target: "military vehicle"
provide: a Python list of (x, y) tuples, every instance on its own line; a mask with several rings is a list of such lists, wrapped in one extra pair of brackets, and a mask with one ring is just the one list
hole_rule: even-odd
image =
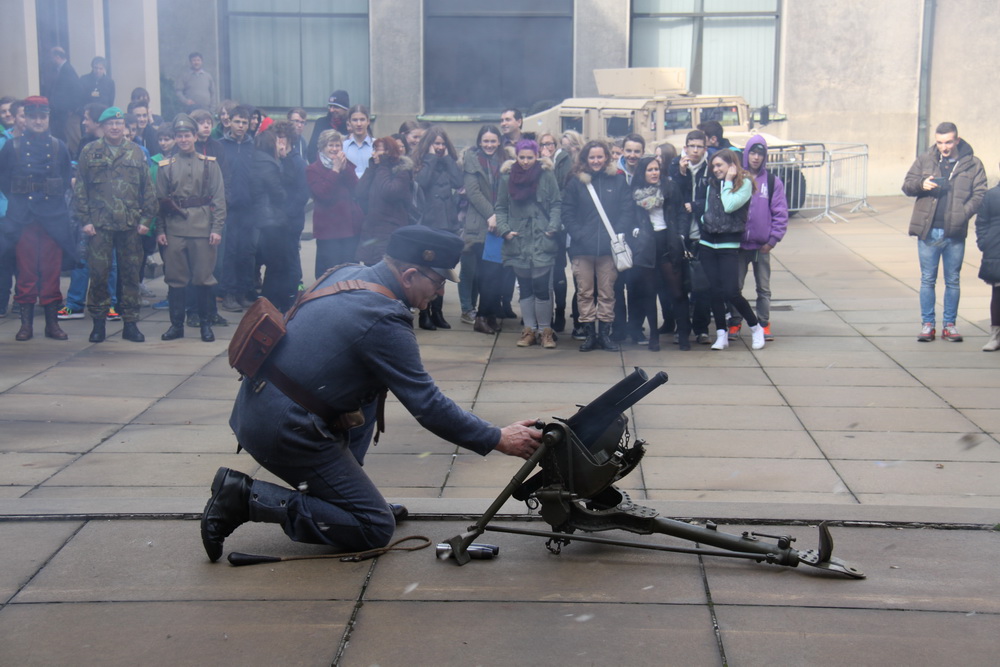
[(539, 134), (547, 131), (559, 135), (568, 130), (576, 130), (587, 140), (598, 138), (617, 140), (632, 132), (643, 136), (650, 151), (660, 144), (670, 143), (680, 151), (684, 145), (685, 135), (701, 123), (711, 120), (718, 121), (723, 127), (725, 137), (740, 149), (755, 134), (761, 134), (769, 145), (768, 166), (784, 181), (790, 210), (801, 208), (805, 200), (806, 186), (801, 170), (805, 157), (816, 144), (789, 141), (753, 130), (754, 122), (750, 106), (743, 97), (736, 95), (707, 95), (690, 93), (686, 87), (686, 71), (682, 68), (625, 68), (593, 70), (600, 97), (570, 98), (546, 110), (525, 117), (522, 130)]

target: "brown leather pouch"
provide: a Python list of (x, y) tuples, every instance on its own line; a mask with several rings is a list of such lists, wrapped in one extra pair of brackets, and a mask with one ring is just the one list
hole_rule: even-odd
[(242, 318), (230, 342), (228, 350), (230, 366), (246, 377), (251, 378), (256, 377), (263, 364), (286, 333), (284, 316), (267, 298), (257, 298)]

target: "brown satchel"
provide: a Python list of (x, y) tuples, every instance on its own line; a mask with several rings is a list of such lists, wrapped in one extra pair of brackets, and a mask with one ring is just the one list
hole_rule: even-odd
[[(330, 274), (346, 265), (331, 268), (307, 290), (300, 295), (291, 309), (284, 316), (267, 298), (259, 297), (243, 316), (230, 342), (228, 350), (230, 366), (240, 373), (241, 378), (261, 382), (270, 381), (287, 396), (308, 411), (320, 417), (332, 428), (344, 430), (360, 425), (364, 420), (358, 421), (361, 412), (338, 413), (311, 392), (285, 374), (274, 364), (265, 364), (287, 332), (287, 323), (292, 320), (300, 307), (311, 300), (348, 291), (369, 290), (395, 300), (397, 295), (383, 285), (357, 280), (340, 281), (327, 288), (316, 289)], [(384, 430), (380, 406), (380, 430)]]
[(228, 350), (230, 366), (239, 372), (241, 376), (248, 378), (256, 378), (261, 367), (287, 332), (284, 315), (267, 299), (262, 297), (255, 300), (242, 318), (230, 342)]

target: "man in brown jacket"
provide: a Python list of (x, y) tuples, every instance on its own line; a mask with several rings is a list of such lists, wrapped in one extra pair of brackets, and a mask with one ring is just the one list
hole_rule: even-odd
[(935, 145), (917, 158), (907, 174), (902, 187), (903, 193), (916, 198), (908, 234), (918, 237), (918, 251), (921, 271), (920, 304), (922, 328), (917, 341), (928, 342), (935, 340), (935, 287), (939, 265), (943, 263), (945, 284), (942, 339), (961, 343), (962, 338), (955, 325), (960, 295), (960, 273), (969, 221), (976, 212), (987, 190), (987, 180), (982, 162), (974, 156), (972, 147), (959, 137), (955, 123), (943, 122), (935, 129)]
[(161, 212), (157, 241), (164, 249), (164, 269), (168, 292), (169, 311), (171, 326), (161, 337), (164, 341), (183, 337), (185, 309), (184, 289), (189, 283), (198, 287), (198, 299), (202, 341), (215, 341), (211, 326), (211, 287), (217, 283), (213, 273), (226, 215), (226, 206), (222, 172), (214, 157), (198, 153), (195, 149), (197, 125), (187, 114), (178, 114), (173, 123), (176, 153), (173, 157), (159, 162), (156, 186)]

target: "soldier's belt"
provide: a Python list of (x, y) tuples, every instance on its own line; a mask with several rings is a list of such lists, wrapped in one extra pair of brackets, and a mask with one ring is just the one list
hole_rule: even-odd
[(211, 198), (206, 196), (207, 197), (197, 197), (177, 198), (175, 201), (180, 208), (193, 208), (211, 205), (212, 200)]
[(41, 193), (47, 196), (58, 196), (64, 193), (65, 184), (62, 179), (58, 178), (35, 179), (25, 178), (13, 178), (11, 184), (11, 194), (28, 194)]

